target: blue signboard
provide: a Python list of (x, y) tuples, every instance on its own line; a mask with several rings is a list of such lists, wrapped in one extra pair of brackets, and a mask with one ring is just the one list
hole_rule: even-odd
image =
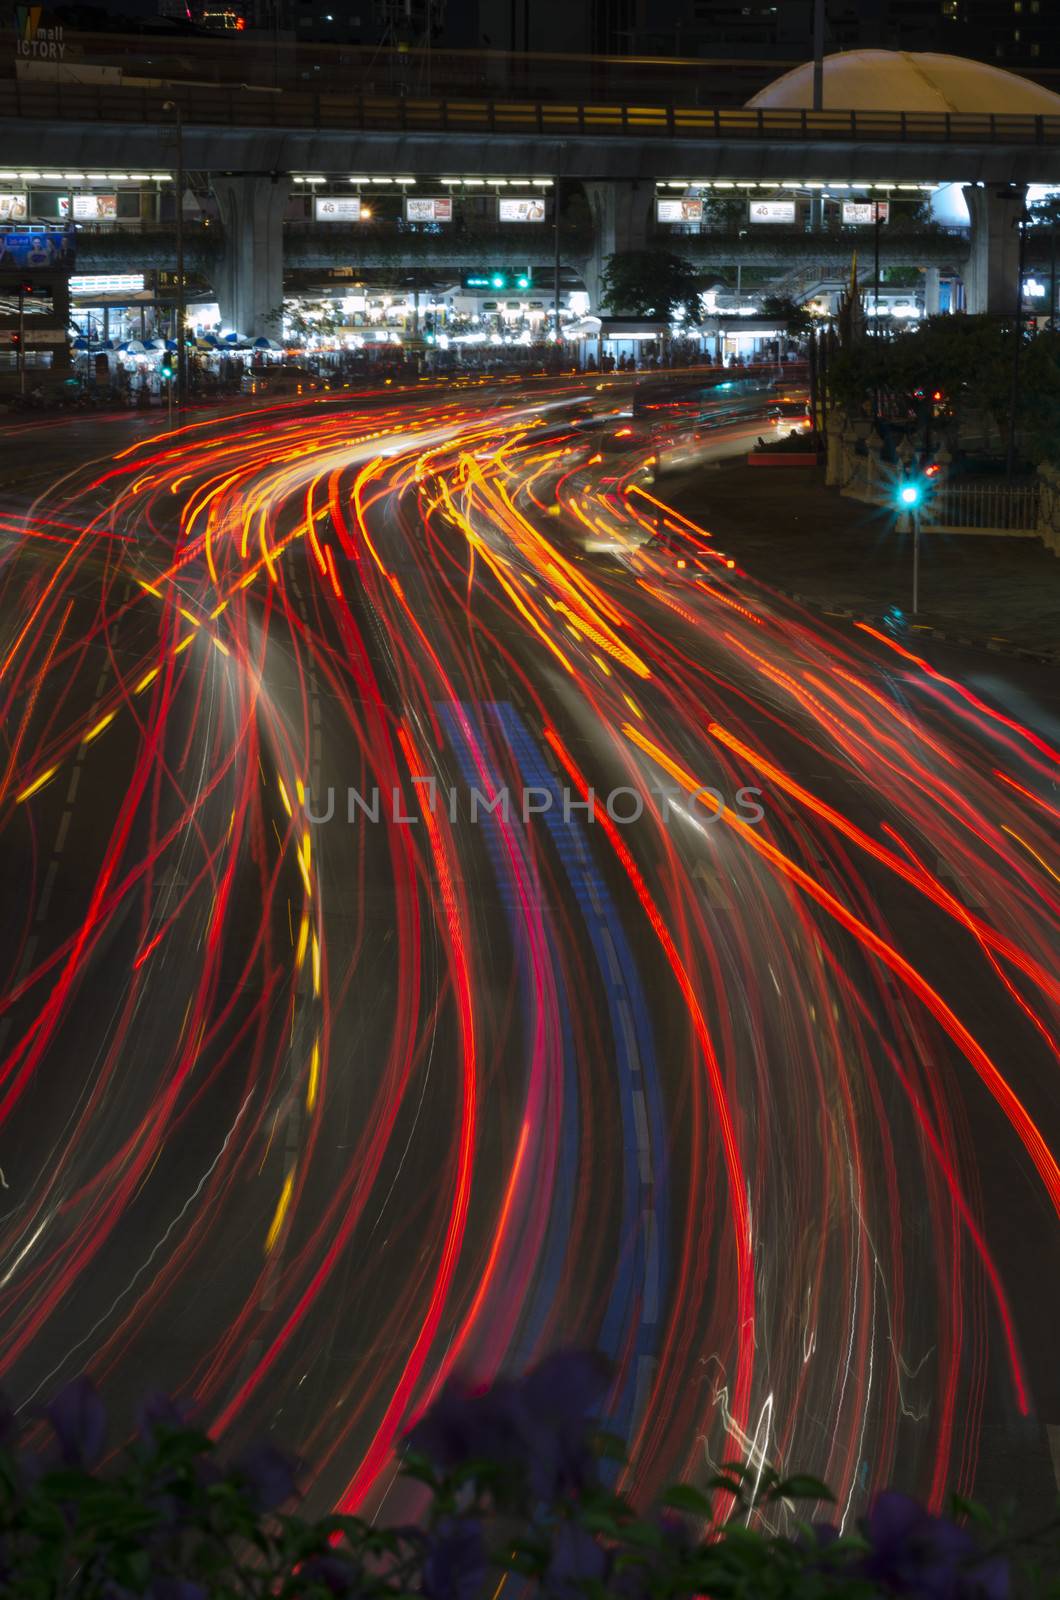
[(0, 232), (0, 269), (49, 268), (71, 269), (74, 263), (76, 240), (76, 233), (73, 229), (61, 230), (40, 228)]

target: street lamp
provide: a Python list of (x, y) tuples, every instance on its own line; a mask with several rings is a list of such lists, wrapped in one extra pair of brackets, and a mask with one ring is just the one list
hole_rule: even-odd
[(913, 536), (913, 568), (912, 613), (915, 617), (918, 612), (919, 562), (920, 508), (923, 497), (923, 487), (919, 482), (907, 481), (900, 485), (898, 495), (899, 508), (908, 514), (911, 521)]
[(185, 332), (186, 314), (184, 264), (183, 202), (184, 180), (183, 126), (181, 105), (177, 102), (168, 99), (163, 105), (163, 110), (174, 112), (176, 140), (176, 169), (175, 173), (176, 207), (176, 326), (177, 355), (176, 380), (178, 413), (183, 416), (187, 395), (187, 356)]

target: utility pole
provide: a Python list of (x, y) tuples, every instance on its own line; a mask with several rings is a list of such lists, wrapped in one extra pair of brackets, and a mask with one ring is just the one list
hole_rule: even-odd
[(554, 191), (554, 329), (557, 358), (561, 350), (560, 282), (561, 276), (561, 246), (560, 223), (561, 195), (561, 176), (557, 162)]
[(25, 324), (24, 303), (25, 285), (20, 284), (18, 296), (18, 341), (17, 362), (19, 378), (19, 391), (21, 395), (25, 395), (26, 377)]
[(175, 334), (177, 345), (177, 412), (182, 416), (186, 407), (188, 370), (187, 365), (184, 245), (183, 208), (184, 177), (183, 126), (181, 106), (176, 101), (166, 101), (162, 109), (174, 111), (176, 143), (175, 176), (176, 204), (176, 326)]
[(1019, 398), (1019, 382), (1022, 339), (1022, 314), (1026, 232), (1025, 227), (1026, 209), (1025, 196), (1021, 199), (1019, 216), (1016, 225), (1019, 231), (1018, 269), (1017, 275), (1014, 340), (1006, 467), (1006, 478), (1010, 483), (1014, 475), (1016, 458), (1017, 413)]
[[(818, 112), (823, 109), (823, 73), (825, 14), (825, 0), (814, 0), (813, 41), (814, 58), (813, 73), (813, 111)], [(823, 198), (820, 190), (815, 190), (811, 198), (811, 231), (819, 231), (823, 221)]]
[(823, 71), (825, 16), (825, 0), (814, 0), (813, 46), (814, 54), (813, 83), (813, 111), (823, 110)]

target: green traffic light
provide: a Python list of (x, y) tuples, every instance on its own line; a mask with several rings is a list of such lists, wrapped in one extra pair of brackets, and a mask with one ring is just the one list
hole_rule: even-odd
[(905, 484), (900, 489), (899, 496), (901, 503), (907, 507), (913, 507), (919, 503), (921, 496), (920, 486), (915, 484)]
[(506, 285), (506, 281), (502, 274), (493, 274), (490, 280), (491, 286), (496, 289), (503, 289)]

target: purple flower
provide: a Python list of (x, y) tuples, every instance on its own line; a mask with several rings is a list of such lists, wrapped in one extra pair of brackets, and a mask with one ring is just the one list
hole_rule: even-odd
[(500, 1380), (485, 1390), (476, 1392), (458, 1379), (449, 1380), (435, 1404), (408, 1436), (410, 1447), (427, 1455), (441, 1470), (450, 1470), (478, 1459), (522, 1471), (534, 1498), (549, 1503), (597, 1482), (597, 1460), (589, 1442), (590, 1415), (606, 1394), (607, 1378), (603, 1363), (593, 1355), (564, 1351), (551, 1355), (519, 1382)]
[(502, 1379), (486, 1390), (476, 1391), (458, 1378), (450, 1378), (435, 1403), (408, 1435), (408, 1446), (425, 1455), (441, 1470), (447, 1471), (471, 1461), (486, 1459), (502, 1464), (513, 1464), (521, 1459), (524, 1443), (524, 1418), (519, 1387)]
[(88, 1376), (81, 1376), (65, 1386), (44, 1410), (51, 1424), (65, 1464), (69, 1466), (91, 1467), (102, 1455), (107, 1433), (107, 1418), (103, 1401)]
[(547, 1501), (578, 1492), (598, 1481), (598, 1461), (590, 1442), (590, 1417), (604, 1399), (608, 1383), (606, 1368), (597, 1356), (573, 1351), (561, 1351), (547, 1358), (525, 1378), (521, 1386), (530, 1487), (538, 1498)]
[(187, 1427), (187, 1418), (179, 1406), (166, 1393), (158, 1391), (148, 1396), (141, 1406), (138, 1415), (138, 1432), (145, 1443), (152, 1443), (157, 1430), (179, 1430)]
[(480, 1523), (474, 1519), (450, 1518), (444, 1518), (427, 1537), (422, 1569), (422, 1590), (429, 1600), (475, 1600), (482, 1586), (486, 1572), (486, 1560)]
[(273, 1510), (291, 1498), (296, 1492), (296, 1463), (272, 1444), (263, 1443), (244, 1453), (235, 1464), (235, 1469), (243, 1480), (257, 1509), (261, 1511)]
[(1000, 1557), (977, 1557), (977, 1546), (969, 1531), (944, 1518), (932, 1515), (914, 1499), (893, 1491), (878, 1495), (860, 1527), (871, 1548), (860, 1564), (861, 1575), (910, 1600), (1008, 1600), (1010, 1581), (1008, 1562)]

